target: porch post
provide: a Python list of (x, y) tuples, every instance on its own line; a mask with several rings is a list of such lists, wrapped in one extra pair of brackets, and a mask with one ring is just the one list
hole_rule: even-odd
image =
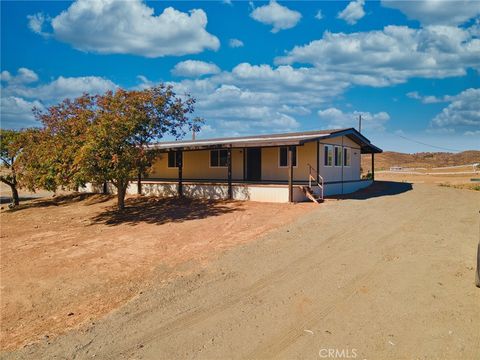
[(228, 178), (228, 199), (232, 199), (233, 198), (232, 183), (232, 163), (231, 148), (228, 148), (227, 153), (227, 158)]
[(246, 157), (247, 159), (246, 154), (246, 148), (243, 148), (243, 181), (247, 180), (246, 179)]
[(177, 151), (176, 155), (176, 159), (178, 168), (178, 196), (183, 197), (183, 176), (182, 172), (183, 168), (183, 151), (179, 150), (181, 151)]
[(374, 154), (372, 151), (371, 156), (371, 164), (372, 176), (372, 180), (376, 179), (375, 178), (374, 162)]
[(137, 176), (137, 194), (140, 195), (142, 194), (142, 173), (139, 169)]
[(320, 145), (318, 140), (316, 143), (316, 156), (317, 158), (316, 173), (317, 171), (316, 175), (317, 183), (319, 183), (319, 176), (320, 160), (319, 145)]
[(288, 154), (289, 174), (288, 181), (289, 191), (289, 202), (293, 202), (293, 148), (294, 147), (290, 146), (288, 148)]

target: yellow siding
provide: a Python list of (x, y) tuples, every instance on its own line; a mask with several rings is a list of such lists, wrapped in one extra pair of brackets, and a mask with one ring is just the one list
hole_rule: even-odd
[[(200, 151), (187, 151), (183, 153), (183, 178), (187, 180), (190, 179), (227, 179), (228, 176), (226, 167), (217, 168), (215, 167), (210, 167), (210, 151), (208, 150)], [(154, 178), (176, 179), (178, 176), (178, 168), (168, 168), (168, 154), (160, 154), (149, 171), (149, 177)], [(243, 180), (243, 152), (239, 149), (232, 149), (232, 179)]]
[[(279, 147), (262, 148), (262, 180), (288, 180), (288, 174), (289, 170), (288, 167), (279, 167)], [(297, 165), (294, 169), (294, 180), (308, 180), (308, 164), (310, 164), (314, 167), (316, 167), (316, 142), (308, 143), (302, 146), (297, 146)]]

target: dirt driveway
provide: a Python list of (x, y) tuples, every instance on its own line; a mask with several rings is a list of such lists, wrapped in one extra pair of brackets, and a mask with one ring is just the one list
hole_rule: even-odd
[[(14, 353), (4, 354), (6, 358), (100, 358), (111, 359), (242, 358), (319, 359), (323, 358), (396, 359), (476, 359), (480, 351), (480, 290), (474, 287), (475, 252), (479, 234), (480, 193), (424, 184), (381, 183), (355, 199), (330, 201), (303, 215), (295, 222), (284, 225), (254, 241), (231, 249), (203, 267), (195, 263), (186, 263), (173, 269), (157, 268), (149, 287), (137, 295), (127, 304), (96, 323), (68, 333), (51, 341), (47, 339)], [(186, 271), (187, 275), (163, 281), (173, 271)]]

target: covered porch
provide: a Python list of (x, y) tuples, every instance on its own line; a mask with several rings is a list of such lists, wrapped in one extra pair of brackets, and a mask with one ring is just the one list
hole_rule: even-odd
[[(172, 196), (204, 197), (213, 198), (281, 202), (294, 202), (307, 200), (312, 197), (321, 198), (325, 195), (329, 195), (352, 192), (371, 184), (372, 180), (361, 180), (359, 175), (343, 179), (343, 161), (341, 167), (342, 177), (337, 179), (329, 178), (326, 173), (322, 174), (322, 161), (321, 146), (334, 138), (341, 138), (343, 143), (343, 137), (354, 140), (362, 154), (368, 153), (372, 154), (372, 170), (374, 162), (374, 154), (381, 151), (354, 129), (333, 130), (249, 137), (167, 142), (159, 143), (152, 146), (168, 163), (168, 177), (161, 173), (142, 179), (142, 193), (155, 195)], [(201, 171), (195, 171), (191, 168), (203, 168), (208, 167), (208, 175)], [(206, 153), (210, 153), (210, 158), (205, 160)], [(187, 158), (188, 166), (184, 166)]]

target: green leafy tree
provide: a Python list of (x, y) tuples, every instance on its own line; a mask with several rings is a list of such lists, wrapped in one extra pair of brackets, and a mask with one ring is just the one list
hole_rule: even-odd
[(80, 177), (98, 183), (109, 180), (117, 189), (118, 208), (123, 209), (125, 205), (124, 201), (129, 181), (137, 176), (139, 170), (143, 171), (149, 167), (156, 155), (155, 151), (147, 147), (150, 143), (159, 139), (168, 134), (178, 139), (184, 136), (187, 131), (198, 131), (202, 120), (190, 117), (194, 110), (195, 100), (187, 95), (183, 98), (177, 96), (171, 86), (162, 85), (140, 91), (127, 91), (119, 89), (114, 92), (110, 91), (95, 98), (95, 112), (94, 119), (85, 134), (85, 139), (75, 163), (75, 167), (79, 169)]
[(76, 158), (85, 141), (86, 132), (93, 121), (95, 113), (95, 98), (86, 94), (73, 100), (67, 99), (56, 105), (50, 107), (44, 111), (33, 109), (36, 118), (43, 127), (25, 132), (24, 148), (19, 159), (19, 164), (22, 169), (20, 179), (22, 184), (32, 191), (40, 188), (55, 192), (58, 188), (75, 189), (84, 184), (88, 179), (82, 178), (76, 162)]
[(0, 180), (11, 188), (12, 198), (12, 203), (15, 205), (19, 205), (18, 185), (17, 176), (17, 159), (22, 147), (21, 144), (21, 132), (13, 130), (8, 130), (0, 129), (0, 155), (2, 166)]

